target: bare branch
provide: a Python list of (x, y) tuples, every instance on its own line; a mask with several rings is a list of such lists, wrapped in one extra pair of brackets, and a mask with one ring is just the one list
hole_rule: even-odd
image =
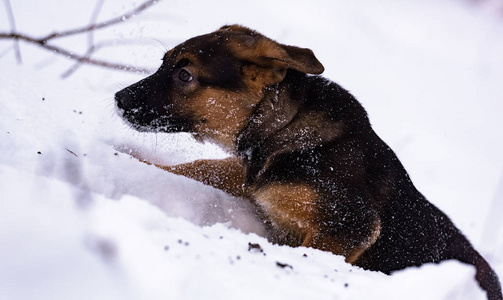
[[(11, 28), (12, 32), (15, 32), (16, 30), (15, 20), (10, 2), (10, 0), (4, 0), (5, 5)], [(16, 58), (19, 64), (23, 63), (22, 62), (22, 59), (20, 50), (19, 43), (16, 39), (14, 42), (14, 49)]]
[[(91, 25), (96, 23), (97, 19), (105, 0), (97, 0), (97, 2), (94, 10), (92, 15), (91, 16), (89, 24), (91, 27)], [(88, 32), (88, 47), (91, 48), (94, 44), (94, 30)]]
[(92, 24), (81, 28), (73, 29), (61, 32), (56, 32), (46, 36), (40, 39), (43, 40), (48, 41), (52, 39), (64, 37), (74, 35), (91, 31), (104, 28), (128, 20), (149, 7), (160, 1), (158, 0), (149, 0), (127, 13), (119, 17), (95, 24)]
[[(74, 64), (66, 71), (60, 76), (63, 78), (67, 78), (73, 74), (85, 61), (81, 60), (76, 60), (78, 61)], [(88, 50), (84, 56), (82, 57), (88, 58), (92, 57), (90, 56), (95, 52), (95, 48), (94, 46), (90, 46), (88, 49)]]
[[(131, 39), (126, 40), (105, 40), (91, 46), (87, 51), (84, 57), (89, 57), (101, 49), (108, 47), (120, 46), (129, 45), (144, 45), (145, 41), (141, 39), (139, 40)], [(71, 67), (61, 75), (63, 79), (72, 75), (84, 62), (78, 61)], [(145, 74), (152, 73), (153, 70), (149, 69), (143, 69), (147, 71), (147, 72), (140, 71)]]
[[(97, 0), (97, 2), (89, 23), (90, 26), (95, 23), (96, 23), (97, 19), (105, 0)], [(85, 55), (83, 56), (87, 57), (90, 57), (94, 51), (94, 30), (88, 32), (88, 49)], [(66, 78), (70, 76), (80, 67), (82, 63), (81, 61), (77, 61), (76, 63), (60, 76), (62, 76), (62, 78)]]
[(149, 73), (153, 70), (147, 69), (149, 68), (136, 67), (114, 63), (93, 59), (88, 57), (79, 55), (72, 52), (59, 47), (48, 44), (43, 40), (38, 39), (30, 37), (26, 35), (14, 33), (10, 34), (6, 34), (0, 33), (0, 39), (5, 38), (16, 39), (31, 43), (36, 44), (46, 49), (62, 55), (68, 58), (72, 59), (89, 64), (114, 69), (134, 72), (141, 73)]
[[(83, 63), (114, 69), (139, 73), (149, 73), (153, 70), (146, 68), (136, 67), (94, 59), (89, 56), (96, 51), (96, 47), (93, 45), (93, 37), (89, 38), (89, 48), (85, 55), (79, 55), (58, 46), (53, 45), (48, 43), (54, 39), (89, 32), (107, 27), (127, 20), (151, 6), (157, 3), (160, 0), (149, 0), (127, 13), (119, 17), (115, 18), (99, 23), (94, 23), (93, 20), (95, 20), (101, 8), (103, 1), (99, 0), (93, 14), (91, 24), (85, 27), (59, 32), (53, 33), (41, 38), (36, 38), (16, 32), (14, 28), (12, 33), (0, 33), (0, 39), (14, 39), (16, 44), (19, 41), (35, 44), (44, 48), (71, 59), (75, 60), (79, 63)], [(5, 0), (5, 3), (10, 5), (9, 0)]]

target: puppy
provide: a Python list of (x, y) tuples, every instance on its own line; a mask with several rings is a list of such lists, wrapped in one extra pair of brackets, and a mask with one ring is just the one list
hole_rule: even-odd
[(223, 27), (214, 32), (190, 39), (166, 53), (161, 66), (156, 73), (116, 93), (116, 104), (123, 119), (139, 132), (190, 132), (197, 140), (215, 142), (231, 154), (231, 158), (220, 160), (202, 160), (175, 166), (157, 166), (170, 172), (192, 178), (236, 196), (248, 198), (258, 206), (270, 222), (271, 240), (295, 246), (312, 247), (345, 256), (347, 262), (366, 269), (389, 273), (408, 267), (451, 259), (474, 265), (477, 271), (476, 279), (491, 300), (503, 300), (498, 276), (446, 215), (429, 202), (417, 190), (395, 154), (372, 130), (365, 110), (352, 95), (337, 84), (319, 76), (325, 69), (310, 50), (280, 44), (250, 29), (237, 25)]

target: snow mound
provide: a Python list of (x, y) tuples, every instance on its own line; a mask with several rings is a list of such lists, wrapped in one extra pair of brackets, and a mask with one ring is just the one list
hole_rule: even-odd
[[(0, 299), (149, 299), (485, 299), (485, 295), (474, 282), (474, 268), (455, 262), (412, 268), (388, 276), (350, 266), (342, 257), (313, 249), (273, 245), (263, 238), (263, 228), (248, 202), (140, 162), (128, 156), (128, 148), (159, 163), (176, 164), (199, 158), (221, 158), (227, 155), (213, 145), (199, 145), (186, 135), (146, 134), (130, 130), (114, 113), (113, 93), (141, 76), (82, 66), (69, 80), (60, 80), (60, 74), (74, 63), (22, 43), (23, 66), (14, 62), (11, 41), (0, 41)], [(237, 23), (252, 27), (283, 43), (312, 48), (328, 70), (325, 75), (351, 90), (368, 110), (376, 130), (398, 154), (421, 191), (452, 218), (499, 273), (503, 275), (503, 221), (497, 213), (502, 206), (503, 137), (501, 130), (501, 85), (503, 74), (501, 23), (488, 14), (452, 1), (436, 2), (415, 0), (386, 6), (369, 1), (353, 3), (342, 1), (301, 3), (260, 1), (244, 4), (222, 1), (220, 10), (213, 10), (213, 1), (162, 2), (126, 25), (96, 33), (96, 40), (146, 37), (162, 39), (168, 48), (192, 36), (209, 32), (224, 24)], [(86, 23), (95, 3), (83, 1), (66, 6), (55, 0), (45, 1), (42, 8), (27, 0), (11, 1), (19, 31), (37, 35)], [(100, 58), (130, 61), (132, 65), (155, 64), (164, 52), (148, 40), (149, 49), (112, 48), (95, 54)], [(133, 7), (133, 3), (106, 1), (100, 18), (107, 19)], [(60, 44), (82, 50), (84, 42), (75, 38)], [(0, 31), (9, 31), (6, 19), (0, 18)], [(274, 13), (288, 5), (291, 9), (287, 15)]]

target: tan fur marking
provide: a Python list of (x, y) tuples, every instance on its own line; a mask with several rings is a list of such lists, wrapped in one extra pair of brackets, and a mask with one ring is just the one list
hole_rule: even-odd
[(256, 65), (251, 65), (243, 67), (243, 78), (246, 83), (247, 87), (256, 94), (262, 98), (264, 87), (271, 86), (282, 81), (285, 78), (287, 71), (286, 69), (278, 69), (266, 68), (260, 67)]
[(229, 31), (242, 31), (244, 35), (235, 37), (228, 43), (229, 47), (236, 57), (242, 60), (251, 62), (261, 67), (280, 69), (295, 69), (302, 72), (310, 74), (320, 74), (324, 71), (324, 67), (316, 58), (311, 50), (297, 47), (284, 45), (276, 42), (259, 34), (253, 35), (239, 28), (235, 30), (231, 28)]
[(188, 100), (187, 107), (192, 111), (195, 116), (196, 123), (194, 127), (197, 136), (203, 140), (208, 140), (218, 144), (231, 153), (236, 149), (236, 138), (239, 132), (245, 125), (253, 111), (253, 106), (261, 99), (249, 96), (245, 93), (238, 93), (212, 88), (206, 88), (197, 95)]
[(374, 221), (374, 227), (372, 233), (364, 243), (355, 248), (348, 247), (344, 240), (339, 240), (332, 236), (327, 235), (322, 232), (314, 231), (309, 232), (306, 236), (301, 246), (313, 248), (331, 252), (335, 254), (345, 256), (345, 261), (349, 263), (354, 264), (359, 257), (376, 241), (380, 234), (381, 228), (381, 224), (379, 220)]
[(324, 235), (317, 231), (318, 232), (313, 232), (307, 235), (301, 246), (305, 247), (309, 247), (325, 251), (331, 252), (337, 255), (345, 255), (347, 254), (343, 246), (340, 242), (336, 240), (332, 237)]
[(239, 58), (256, 64), (262, 67), (279, 67), (286, 68), (287, 64), (283, 61), (288, 59), (288, 55), (281, 45), (269, 39), (262, 36), (251, 38), (248, 36), (243, 37), (237, 37), (229, 42), (229, 47), (234, 54)]
[(368, 238), (364, 243), (357, 248), (352, 250), (351, 252), (344, 256), (346, 257), (345, 261), (349, 263), (354, 264), (361, 255), (374, 244), (379, 237), (381, 232), (381, 223), (379, 219), (375, 219), (374, 222), (371, 235)]
[(244, 188), (245, 176), (245, 168), (240, 159), (233, 157), (228, 157), (230, 158), (219, 160), (197, 160), (189, 163), (172, 166), (155, 165), (158, 167), (175, 174), (184, 176), (221, 190), (237, 197), (247, 197), (248, 195)]
[(275, 222), (288, 228), (292, 231), (303, 236), (313, 235), (317, 234), (318, 226), (315, 220), (316, 212), (316, 203), (318, 196), (317, 192), (306, 184), (298, 183), (294, 184), (272, 183), (252, 194), (257, 202), (265, 209)]

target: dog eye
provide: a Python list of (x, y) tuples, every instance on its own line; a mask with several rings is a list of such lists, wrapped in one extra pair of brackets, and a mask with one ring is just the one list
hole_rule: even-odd
[(181, 69), (179, 75), (179, 79), (184, 82), (189, 82), (193, 80), (193, 76), (187, 71), (185, 69)]

